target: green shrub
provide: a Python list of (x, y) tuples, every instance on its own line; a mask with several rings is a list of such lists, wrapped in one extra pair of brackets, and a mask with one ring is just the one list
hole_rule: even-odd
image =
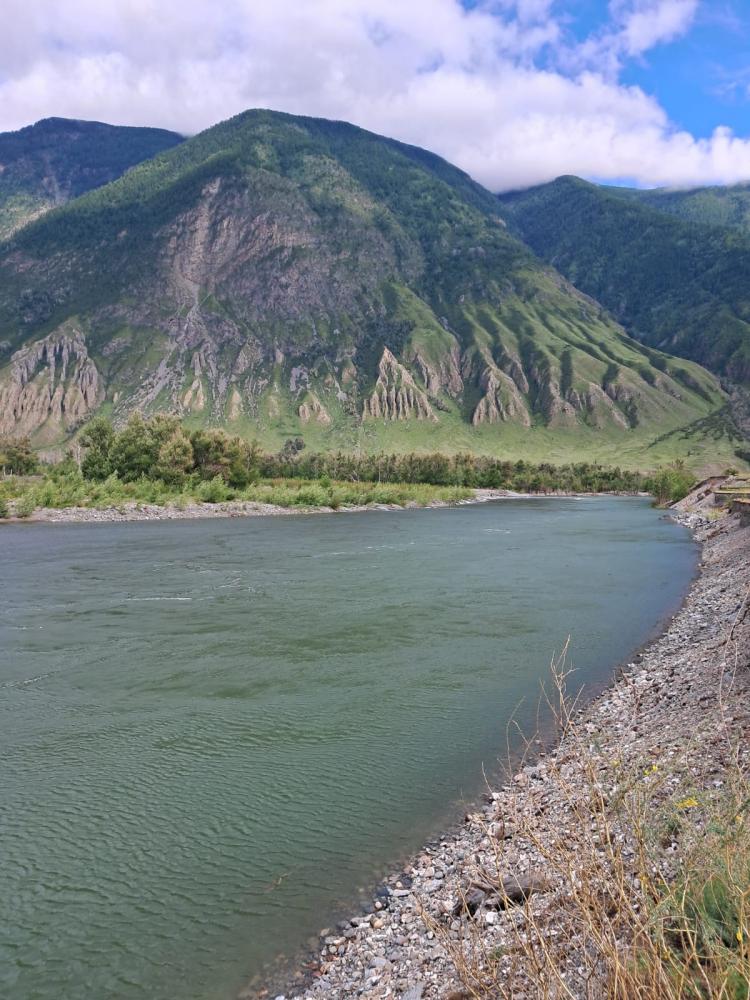
[(260, 502), (275, 504), (279, 506), (286, 507), (292, 506), (296, 503), (297, 491), (286, 486), (282, 485), (275, 485), (264, 492)]
[(329, 494), (318, 485), (302, 486), (296, 493), (295, 504), (303, 506), (327, 506), (329, 499)]
[(213, 479), (199, 483), (196, 490), (196, 497), (200, 502), (209, 503), (220, 503), (231, 499), (234, 495), (233, 491), (228, 487), (221, 475), (216, 474)]
[(667, 466), (661, 467), (649, 476), (645, 483), (646, 490), (654, 495), (657, 505), (663, 505), (675, 502), (685, 497), (693, 488), (696, 481), (694, 476), (685, 466), (683, 462), (678, 460)]
[(32, 491), (28, 491), (21, 496), (16, 502), (15, 507), (15, 513), (18, 518), (25, 518), (31, 516), (37, 508), (37, 504), (34, 495)]
[(73, 506), (84, 506), (90, 499), (90, 490), (88, 485), (76, 468), (61, 472), (57, 471), (48, 477), (34, 488), (34, 495), (37, 507), (52, 507), (63, 508)]

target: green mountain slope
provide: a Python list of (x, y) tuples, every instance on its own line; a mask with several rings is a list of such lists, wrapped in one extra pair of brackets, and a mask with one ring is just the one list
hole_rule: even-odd
[(684, 190), (676, 189), (659, 189), (645, 190), (614, 187), (607, 190), (624, 198), (629, 198), (654, 209), (680, 218), (685, 221), (706, 225), (734, 227), (750, 234), (750, 183), (724, 187), (712, 186)]
[(632, 341), (599, 305), (579, 293), (507, 230), (495, 197), (438, 157), (345, 124), (254, 110), (218, 125), (23, 228), (0, 254), (0, 432), (23, 431), (43, 445), (62, 441), (99, 409), (121, 420), (132, 409), (176, 411), (192, 424), (221, 424), (272, 447), (299, 433), (314, 448), (462, 449), (556, 459), (578, 455), (644, 465), (680, 454), (725, 461), (734, 448), (723, 413), (725, 399), (714, 378), (696, 364), (668, 357)]
[(739, 383), (750, 382), (750, 238), (732, 229), (690, 223), (578, 179), (565, 176), (549, 184), (500, 198), (503, 212), (515, 231), (544, 259), (551, 263), (579, 288), (602, 302), (633, 336), (647, 344), (700, 362), (719, 374)]
[(50, 118), (15, 132), (0, 134), (0, 240), (7, 238), (18, 228), (52, 208), (121, 176), (128, 168), (180, 143), (182, 136), (161, 129), (122, 127), (99, 123)]

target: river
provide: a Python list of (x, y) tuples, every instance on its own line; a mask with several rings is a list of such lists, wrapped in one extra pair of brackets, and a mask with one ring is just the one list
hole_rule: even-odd
[(387, 868), (453, 820), (459, 805), (480, 793), (483, 768), (492, 773), (515, 739), (512, 718), (530, 733), (551, 658), (570, 635), (575, 682), (595, 691), (680, 602), (695, 568), (696, 549), (687, 532), (637, 498), (560, 498), (398, 512), (125, 524), (8, 525), (0, 528), (0, 995), (10, 1000), (227, 1000), (274, 958), (295, 953), (343, 907), (349, 907)]

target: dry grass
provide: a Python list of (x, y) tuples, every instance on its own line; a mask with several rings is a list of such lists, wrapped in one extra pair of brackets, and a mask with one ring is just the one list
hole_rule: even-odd
[[(542, 761), (544, 791), (536, 795), (526, 787), (504, 794), (501, 820), (486, 827), (492, 861), (473, 871), (472, 884), (500, 884), (501, 876), (525, 864), (549, 881), (549, 891), (532, 894), (519, 906), (502, 897), (486, 899), (473, 916), (462, 918), (458, 937), (448, 931), (446, 921), (424, 916), (454, 963), (465, 998), (637, 1000), (749, 1000), (750, 991), (750, 784), (739, 746), (723, 713), (723, 700), (730, 688), (736, 663), (724, 662), (721, 675), (717, 724), (723, 728), (723, 783), (690, 789), (686, 759), (646, 760), (624, 738), (618, 751), (604, 750), (566, 692), (565, 657), (553, 665), (554, 695), (550, 702), (561, 732), (560, 750)], [(502, 911), (488, 918), (488, 903)], [(512, 839), (506, 840), (503, 823), (512, 828)], [(730, 632), (724, 656), (732, 649)]]

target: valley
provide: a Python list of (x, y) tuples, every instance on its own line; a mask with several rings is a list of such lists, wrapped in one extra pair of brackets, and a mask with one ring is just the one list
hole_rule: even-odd
[(132, 411), (175, 413), (192, 427), (223, 427), (272, 451), (297, 434), (314, 450), (474, 452), (564, 463), (584, 456), (646, 470), (681, 457), (702, 474), (742, 463), (743, 436), (720, 378), (733, 373), (738, 384), (745, 378), (741, 346), (726, 372), (712, 363), (723, 347), (683, 348), (675, 337), (644, 343), (630, 313), (588, 296), (602, 290), (555, 260), (539, 260), (537, 240), (517, 226), (518, 213), (437, 156), (341, 123), (252, 110), (193, 137), (23, 226), (0, 246), (0, 435), (27, 435), (41, 451), (59, 456), (92, 417), (105, 414), (121, 424)]
[[(748, 477), (750, 458), (750, 192), (748, 184), (684, 189), (609, 186), (570, 176), (500, 194), (433, 152), (338, 120), (253, 108), (192, 133), (52, 116), (0, 137), (0, 750), (4, 764), (0, 890), (0, 993), (14, 1000), (88, 996), (128, 1000), (464, 1000), (497, 997), (735, 998), (748, 979), (747, 844)], [(492, 16), (463, 4), (460, 19)], [(512, 150), (495, 148), (500, 172)]]

